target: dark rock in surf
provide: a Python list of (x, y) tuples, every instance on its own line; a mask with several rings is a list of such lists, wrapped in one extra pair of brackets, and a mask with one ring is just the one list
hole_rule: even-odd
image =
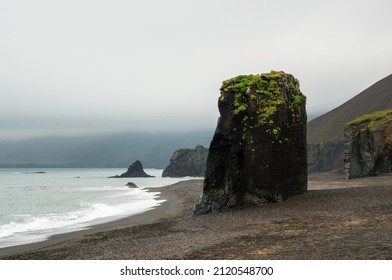
[(129, 182), (125, 185), (129, 188), (137, 188), (138, 186), (133, 182)]

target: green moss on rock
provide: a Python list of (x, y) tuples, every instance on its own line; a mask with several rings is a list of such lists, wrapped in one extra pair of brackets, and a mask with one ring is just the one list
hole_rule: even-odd
[[(306, 98), (299, 89), (299, 82), (293, 76), (282, 71), (271, 71), (270, 73), (266, 73), (254, 75), (242, 75), (223, 81), (221, 91), (220, 102), (229, 102), (232, 100), (231, 106), (233, 115), (242, 117), (242, 123), (248, 128), (248, 120), (247, 112), (251, 107), (256, 111), (257, 121), (249, 125), (249, 129), (256, 128), (262, 126), (266, 126), (271, 135), (275, 136), (278, 143), (281, 143), (280, 134), (280, 128), (276, 126), (274, 120), (280, 107), (285, 104), (291, 114), (294, 124), (299, 121), (299, 117), (301, 114), (301, 108), (305, 108)], [(245, 130), (243, 139), (246, 139), (246, 132)]]
[(368, 114), (366, 114), (352, 121), (345, 124), (345, 128), (349, 127), (350, 126), (356, 126), (365, 125), (370, 129), (376, 129), (392, 121), (392, 110), (384, 110), (382, 111), (378, 111)]

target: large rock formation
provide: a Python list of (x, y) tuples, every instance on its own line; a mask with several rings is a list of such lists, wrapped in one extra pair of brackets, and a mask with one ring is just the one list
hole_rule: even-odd
[(218, 104), (220, 115), (214, 137), (210, 145), (202, 197), (199, 203), (195, 207), (194, 214), (198, 215), (214, 211), (223, 211), (248, 205), (281, 201), (293, 195), (304, 193), (307, 189), (306, 126), (307, 119), (305, 105), (306, 99), (299, 89), (299, 82), (291, 75), (281, 72), (272, 72), (267, 74), (240, 76), (224, 81), (221, 89), (221, 93)]
[(389, 75), (371, 86), (345, 103), (331, 111), (313, 120), (308, 123), (307, 132), (308, 153), (309, 161), (309, 172), (322, 172), (334, 169), (342, 169), (344, 164), (344, 127), (346, 123), (366, 114), (376, 111), (392, 109), (392, 75)]
[(208, 149), (203, 147), (202, 145), (198, 145), (193, 149), (177, 149), (173, 154), (170, 160), (170, 164), (165, 169), (162, 174), (162, 177), (183, 177), (187, 176), (200, 177), (204, 177), (208, 152)]
[(365, 115), (347, 124), (346, 124), (344, 132), (346, 141), (345, 146), (344, 172), (347, 179), (368, 176), (373, 176), (382, 173), (391, 172), (392, 164), (392, 110), (385, 111), (380, 111)]
[(126, 178), (145, 177), (155, 177), (149, 175), (144, 172), (142, 164), (139, 160), (137, 160), (128, 167), (128, 170), (124, 173), (120, 175), (116, 175), (108, 178)]

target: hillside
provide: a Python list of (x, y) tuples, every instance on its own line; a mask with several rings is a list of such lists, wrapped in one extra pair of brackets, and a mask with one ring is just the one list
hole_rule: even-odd
[(343, 129), (346, 122), (353, 120), (363, 115), (376, 111), (384, 110), (392, 108), (392, 74), (391, 74), (368, 88), (340, 106), (321, 116), (313, 120), (308, 123), (308, 132), (307, 137), (308, 143), (316, 143), (324, 141), (334, 142), (343, 140)]
[(308, 153), (309, 171), (314, 172), (327, 171), (333, 169), (343, 167), (343, 153), (344, 149), (343, 145), (344, 137), (343, 131), (345, 123), (353, 120), (365, 114), (381, 110), (392, 109), (392, 74), (377, 82), (362, 92), (340, 106), (329, 112), (309, 122), (307, 129)]

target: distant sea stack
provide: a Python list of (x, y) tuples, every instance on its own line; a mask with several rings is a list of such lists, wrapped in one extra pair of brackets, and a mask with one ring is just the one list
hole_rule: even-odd
[(274, 71), (266, 74), (240, 76), (224, 81), (222, 85), (218, 104), (220, 115), (215, 133), (210, 146), (207, 164), (202, 198), (195, 207), (194, 214), (198, 215), (216, 211), (224, 211), (249, 205), (259, 204), (282, 201), (293, 195), (304, 193), (307, 189), (306, 123), (307, 119), (305, 104), (307, 98), (300, 92), (298, 80), (289, 74)]
[(204, 177), (205, 170), (206, 166), (206, 162), (208, 154), (208, 149), (201, 145), (197, 145), (194, 149), (190, 149), (186, 148), (182, 149), (177, 149), (173, 154), (170, 160), (170, 164), (165, 169), (162, 174), (162, 177), (184, 177), (188, 176), (199, 177)]
[(350, 179), (360, 177), (378, 175), (376, 174), (391, 172), (392, 164), (392, 110), (387, 110), (385, 111), (379, 111), (365, 115), (353, 121), (346, 124), (344, 132), (345, 138), (345, 146), (344, 171), (346, 179)]
[(124, 173), (123, 174), (110, 177), (108, 178), (126, 178), (145, 177), (155, 177), (149, 175), (144, 172), (142, 164), (139, 160), (137, 160), (129, 166), (127, 171)]

